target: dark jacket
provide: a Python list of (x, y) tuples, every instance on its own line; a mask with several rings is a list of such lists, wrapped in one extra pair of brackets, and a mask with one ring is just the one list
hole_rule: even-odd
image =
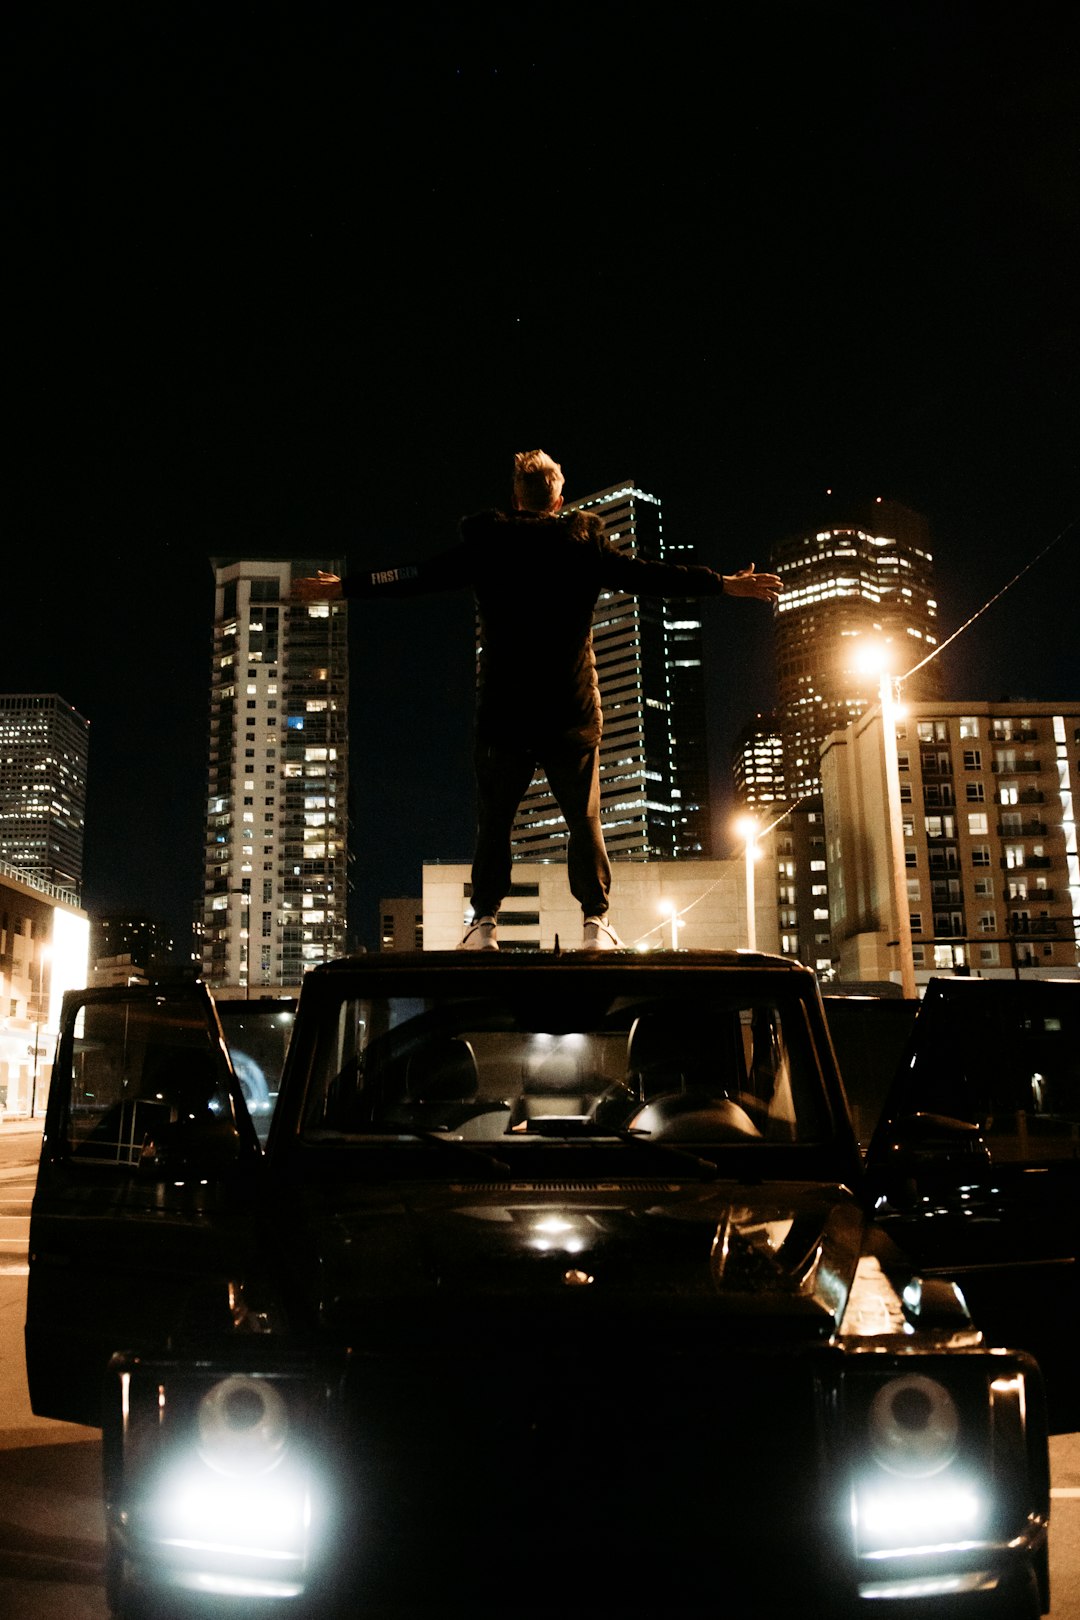
[(552, 517), (520, 512), (485, 511), (462, 519), (458, 545), (416, 566), (345, 577), (346, 598), (413, 595), (468, 586), (474, 591), (479, 620), (477, 734), (483, 741), (506, 746), (531, 746), (559, 740), (595, 745), (601, 737), (602, 715), (592, 642), (592, 613), (603, 589), (652, 596), (693, 597), (723, 594), (723, 577), (707, 567), (647, 561), (618, 551), (605, 539), (601, 520), (595, 514), (578, 512)]

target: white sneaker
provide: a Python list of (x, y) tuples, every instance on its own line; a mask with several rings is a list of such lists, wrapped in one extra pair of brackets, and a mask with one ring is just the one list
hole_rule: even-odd
[(585, 919), (584, 924), (583, 949), (592, 950), (607, 950), (623, 947), (623, 942), (611, 926), (606, 917), (592, 916)]
[(466, 931), (459, 949), (470, 950), (495, 951), (499, 949), (496, 934), (496, 920), (494, 916), (486, 915), (476, 919)]

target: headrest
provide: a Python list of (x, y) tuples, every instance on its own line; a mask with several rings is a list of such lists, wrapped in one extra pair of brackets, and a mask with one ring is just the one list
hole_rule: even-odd
[(721, 1071), (718, 1029), (694, 1008), (673, 1006), (670, 1010), (643, 1013), (635, 1019), (629, 1033), (627, 1047), (627, 1078), (647, 1096), (670, 1090), (704, 1089), (722, 1096), (726, 1089)]
[(405, 1083), (407, 1099), (416, 1102), (472, 1100), (478, 1088), (478, 1071), (474, 1052), (469, 1042), (462, 1037), (445, 1037), (427, 1044), (409, 1057)]

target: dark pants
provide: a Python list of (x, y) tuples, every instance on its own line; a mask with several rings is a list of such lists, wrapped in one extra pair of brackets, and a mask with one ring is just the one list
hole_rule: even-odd
[(568, 828), (568, 876), (570, 888), (586, 916), (607, 914), (611, 872), (600, 823), (598, 748), (564, 743), (555, 743), (539, 751), (504, 748), (478, 741), (474, 752), (478, 795), (478, 826), (472, 873), (472, 906), (474, 916), (495, 915), (511, 884), (511, 833), (515, 815), (529, 787), (537, 764), (543, 770)]

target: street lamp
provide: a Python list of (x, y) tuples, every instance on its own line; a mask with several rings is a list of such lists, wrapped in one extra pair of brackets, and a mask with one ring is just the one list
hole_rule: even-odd
[(899, 791), (899, 770), (896, 740), (896, 681), (889, 668), (889, 649), (878, 641), (868, 641), (858, 650), (857, 663), (866, 674), (878, 674), (883, 742), (884, 764), (893, 888), (902, 993), (905, 999), (916, 999), (916, 989), (904, 851), (903, 825)]
[(678, 948), (678, 931), (682, 924), (678, 915), (676, 903), (671, 899), (660, 902), (660, 910), (670, 917), (671, 939), (671, 948), (674, 950)]
[(34, 1054), (30, 1108), (31, 1121), (36, 1115), (36, 1101), (40, 1044), (44, 993), (43, 989), (45, 964), (50, 954), (50, 947), (43, 943), (38, 950), (38, 988), (36, 998), (34, 1048)]
[(758, 857), (757, 835), (759, 830), (757, 819), (749, 814), (739, 818), (735, 825), (735, 830), (745, 842), (745, 878), (747, 921), (747, 948), (754, 952), (757, 948), (755, 901), (755, 887), (754, 864)]

